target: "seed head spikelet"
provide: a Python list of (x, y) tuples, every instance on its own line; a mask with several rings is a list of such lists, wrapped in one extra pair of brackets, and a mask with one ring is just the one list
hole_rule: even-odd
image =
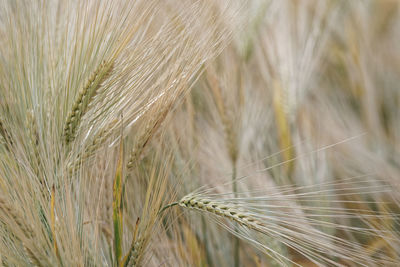
[(251, 229), (257, 230), (259, 226), (262, 226), (262, 223), (258, 221), (249, 214), (244, 211), (239, 210), (232, 205), (225, 205), (210, 201), (212, 200), (198, 198), (191, 196), (185, 196), (179, 203), (180, 206), (192, 209), (196, 209), (202, 211), (213, 213), (219, 216), (227, 218), (240, 224)]
[(77, 129), (79, 126), (81, 118), (84, 116), (92, 99), (96, 94), (101, 84), (106, 78), (111, 71), (113, 63), (109, 62), (103, 61), (91, 75), (87, 82), (80, 91), (74, 103), (70, 112), (67, 117), (64, 128), (64, 136), (66, 144), (67, 144), (74, 140)]

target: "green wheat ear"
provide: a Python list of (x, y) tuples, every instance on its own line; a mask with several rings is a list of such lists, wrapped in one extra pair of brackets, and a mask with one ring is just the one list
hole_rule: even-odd
[(103, 61), (92, 74), (88, 80), (79, 93), (72, 107), (72, 109), (68, 114), (64, 128), (64, 140), (67, 145), (75, 139), (76, 132), (78, 127), (79, 127), (80, 121), (83, 116), (87, 111), (89, 105), (93, 98), (96, 94), (101, 84), (108, 76), (112, 69), (113, 63), (111, 62)]
[(135, 228), (131, 244), (131, 246), (128, 252), (123, 259), (120, 265), (120, 266), (127, 267), (131, 263), (135, 266), (137, 262), (138, 254), (138, 249), (140, 245), (141, 247), (141, 242), (137, 241), (138, 232), (140, 220), (140, 218), (138, 218), (135, 225)]

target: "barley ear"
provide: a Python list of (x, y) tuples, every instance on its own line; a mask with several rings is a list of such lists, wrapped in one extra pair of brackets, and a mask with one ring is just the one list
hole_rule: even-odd
[(123, 259), (120, 265), (120, 266), (127, 267), (130, 262), (135, 262), (136, 260), (131, 258), (135, 258), (135, 256), (137, 253), (137, 240), (136, 242), (139, 227), (140, 219), (139, 217), (136, 222), (135, 228), (132, 240), (131, 246), (127, 254)]
[(80, 121), (82, 117), (87, 111), (89, 105), (93, 98), (96, 94), (101, 84), (107, 77), (111, 71), (113, 64), (112, 62), (103, 61), (97, 68), (87, 81), (85, 85), (81, 90), (72, 107), (72, 109), (69, 113), (66, 120), (64, 128), (64, 140), (67, 145), (74, 140), (77, 129), (79, 127)]
[(200, 197), (189, 194), (181, 199), (179, 202), (174, 202), (170, 204), (163, 207), (159, 212), (159, 214), (173, 206), (178, 205), (184, 208), (205, 212), (212, 213), (220, 217), (226, 218), (233, 222), (235, 222), (250, 229), (263, 233), (264, 232), (258, 228), (264, 224), (258, 220), (248, 212), (239, 209), (234, 205), (232, 205), (214, 202), (208, 199), (204, 199)]
[(255, 218), (249, 213), (238, 209), (238, 208), (233, 205), (228, 205), (211, 201), (207, 199), (203, 199), (200, 197), (189, 195), (182, 198), (179, 202), (179, 206), (186, 208), (192, 209), (215, 214), (217, 216), (226, 218), (241, 225), (253, 230), (261, 232), (258, 227), (264, 225)]

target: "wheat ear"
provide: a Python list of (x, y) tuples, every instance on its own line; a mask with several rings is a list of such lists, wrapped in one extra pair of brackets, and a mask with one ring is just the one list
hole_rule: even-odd
[(196, 196), (188, 195), (183, 198), (179, 201), (178, 205), (182, 207), (201, 211), (206, 212), (212, 213), (218, 216), (224, 217), (230, 220), (248, 228), (258, 231), (258, 227), (264, 225), (256, 219), (249, 213), (241, 210), (234, 206), (214, 202), (208, 199), (204, 199)]
[(64, 128), (64, 133), (65, 143), (68, 144), (74, 140), (76, 132), (80, 122), (81, 117), (86, 113), (89, 105), (94, 96), (96, 95), (97, 91), (101, 84), (106, 78), (111, 71), (113, 64), (112, 62), (103, 61), (97, 68), (90, 77), (83, 88), (80, 91), (78, 96), (73, 105), (72, 109), (68, 115)]
[(133, 243), (129, 253), (129, 256), (122, 266), (124, 267), (133, 266), (137, 266), (137, 265), (139, 261), (139, 254), (141, 250), (142, 252), (143, 246), (143, 242), (139, 239), (140, 240), (136, 241)]

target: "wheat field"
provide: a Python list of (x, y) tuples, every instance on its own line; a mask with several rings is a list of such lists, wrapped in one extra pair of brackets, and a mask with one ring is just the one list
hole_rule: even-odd
[(400, 266), (400, 2), (395, 0), (113, 0), (0, 0), (0, 266), (197, 266), (201, 267), (350, 266)]

